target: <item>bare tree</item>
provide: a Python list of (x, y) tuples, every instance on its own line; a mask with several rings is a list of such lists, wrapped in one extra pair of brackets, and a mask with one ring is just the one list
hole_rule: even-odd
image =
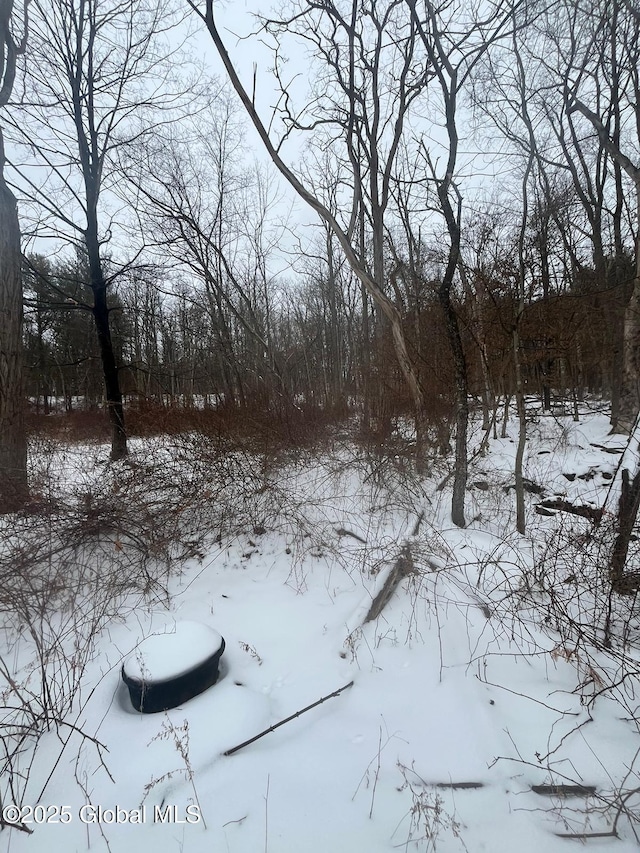
[[(416, 415), (418, 458), (422, 458), (426, 423), (424, 397), (417, 369), (408, 348), (403, 329), (401, 311), (384, 290), (383, 251), (383, 230), (384, 212), (388, 199), (391, 170), (409, 104), (421, 89), (427, 70), (412, 61), (416, 35), (412, 26), (405, 21), (402, 34), (396, 42), (384, 38), (390, 17), (397, 17), (399, 0), (389, 3), (379, 18), (371, 12), (371, 25), (373, 29), (373, 51), (365, 66), (356, 64), (368, 56), (368, 49), (358, 32), (359, 4), (353, 1), (346, 18), (342, 16), (334, 5), (329, 3), (310, 11), (328, 15), (327, 28), (339, 31), (342, 41), (326, 48), (328, 63), (342, 75), (341, 52), (346, 43), (347, 79), (338, 85), (347, 89), (347, 100), (343, 117), (348, 129), (348, 155), (354, 166), (352, 192), (355, 198), (349, 223), (341, 224), (329, 208), (295, 173), (284, 161), (257, 111), (254, 101), (241, 82), (219, 33), (212, 0), (206, 0), (203, 11), (195, 2), (186, 1), (206, 25), (231, 81), (274, 164), (297, 193), (321, 218), (335, 236), (349, 264), (378, 309), (390, 324), (398, 364), (412, 396)], [(355, 85), (355, 73), (367, 80), (381, 73), (381, 54), (385, 44), (398, 52), (400, 85), (390, 100), (399, 104), (395, 118), (379, 114), (381, 102), (374, 99), (373, 112), (366, 117), (358, 115), (360, 96)], [(355, 238), (357, 222), (362, 222), (364, 186), (363, 170), (360, 164), (365, 152), (354, 131), (357, 122), (361, 122), (369, 147), (368, 189), (372, 232), (375, 236), (374, 263), (370, 266)], [(271, 32), (281, 32), (297, 21), (307, 35), (318, 31), (319, 22), (304, 22), (302, 13), (288, 21), (270, 21)], [(391, 127), (391, 137), (385, 165), (379, 164), (382, 123), (386, 132)], [(287, 114), (292, 122), (287, 132), (303, 126), (299, 119), (289, 114), (287, 105)]]
[[(638, 63), (633, 55), (632, 16), (621, 0), (612, 0), (600, 6), (569, 0), (559, 0), (543, 6), (524, 4), (517, 10), (517, 37), (511, 47), (488, 55), (484, 72), (476, 79), (477, 103), (482, 104), (489, 120), (525, 160), (533, 153), (539, 194), (536, 243), (540, 260), (539, 281), (543, 299), (548, 296), (553, 268), (549, 242), (551, 222), (561, 242), (569, 265), (567, 277), (572, 287), (585, 286), (608, 295), (603, 300), (605, 322), (613, 344), (599, 370), (607, 376), (612, 400), (612, 426), (629, 432), (629, 416), (619, 411), (623, 389), (623, 313), (631, 289), (627, 274), (628, 242), (633, 228), (626, 222), (628, 185), (621, 165), (602, 136), (595, 132), (572, 98), (581, 97), (606, 128), (611, 144), (623, 147), (635, 122), (632, 78)], [(520, 56), (527, 72), (521, 87), (512, 71)], [(571, 217), (565, 217), (567, 191), (571, 193)], [(562, 369), (566, 369), (567, 355), (557, 358)]]
[(454, 281), (460, 265), (463, 197), (456, 181), (459, 153), (458, 102), (474, 70), (487, 51), (508, 33), (514, 20), (511, 2), (498, 2), (484, 14), (473, 7), (468, 10), (454, 3), (438, 5), (426, 0), (418, 4), (417, 0), (406, 0), (430, 66), (434, 69), (440, 93), (446, 138), (444, 167), (440, 169), (428, 146), (423, 143), (421, 149), (428, 174), (435, 185), (441, 213), (445, 221), (449, 239), (447, 262), (438, 293), (443, 312), (454, 365), (456, 404), (456, 458), (451, 519), (459, 526), (464, 526), (464, 502), (467, 478), (468, 387), (466, 362), (458, 320), (452, 297)]
[(218, 353), (224, 380), (224, 397), (228, 404), (247, 403), (250, 393), (288, 395), (282, 364), (274, 346), (270, 271), (270, 255), (279, 233), (270, 226), (273, 189), (260, 167), (250, 168), (243, 161), (241, 147), (242, 129), (233, 116), (233, 106), (223, 94), (212, 105), (211, 120), (190, 128), (187, 142), (177, 135), (159, 136), (149, 146), (138, 146), (128, 170), (129, 179), (145, 202), (139, 216), (149, 247), (154, 246), (179, 267), (188, 271), (197, 283), (189, 297), (207, 313), (211, 349)]
[[(8, 511), (21, 507), (28, 495), (27, 472), (27, 446), (23, 420), (24, 406), (22, 372), (22, 296), (20, 230), (16, 200), (5, 179), (5, 162), (4, 139), (0, 127), (0, 511)], [(5, 107), (9, 101), (15, 80), (17, 56), (24, 52), (26, 44), (28, 0), (23, 1), (21, 22), (15, 20), (13, 0), (0, 0), (0, 108)], [(14, 30), (16, 26), (23, 29), (23, 36), (17, 39)]]
[[(283, 141), (294, 131), (329, 128), (325, 144), (331, 145), (338, 136), (346, 147), (341, 161), (351, 165), (351, 202), (348, 221), (340, 222), (324, 201), (285, 163), (280, 153), (282, 143), (275, 143), (260, 118), (253, 99), (242, 84), (220, 36), (212, 0), (202, 3), (186, 0), (207, 27), (233, 85), (275, 165), (299, 195), (318, 213), (334, 234), (352, 268), (379, 311), (390, 324), (396, 357), (414, 404), (419, 459), (426, 431), (425, 398), (414, 356), (407, 343), (402, 321), (402, 306), (387, 294), (384, 260), (385, 214), (389, 204), (396, 157), (404, 135), (416, 136), (408, 119), (434, 79), (441, 95), (447, 138), (444, 169), (439, 171), (436, 156), (423, 141), (419, 143), (449, 236), (450, 250), (439, 293), (454, 358), (457, 406), (456, 469), (452, 515), (455, 524), (464, 525), (464, 498), (467, 474), (466, 451), (468, 408), (464, 353), (452, 299), (452, 289), (460, 255), (461, 199), (455, 180), (458, 152), (457, 99), (481, 55), (509, 29), (510, 3), (498, 4), (485, 18), (463, 13), (452, 3), (437, 8), (428, 1), (418, 7), (415, 0), (388, 0), (384, 3), (294, 3), (288, 17), (263, 19), (264, 30), (275, 38), (275, 73), (281, 92), (279, 115), (285, 129)], [(282, 38), (291, 33), (311, 45), (322, 70), (311, 102), (301, 109), (294, 107), (291, 87), (284, 82)], [(363, 245), (364, 226), (370, 228), (373, 261), (369, 264)]]
[[(576, 96), (570, 93), (571, 110), (578, 111), (591, 121), (606, 149), (632, 180), (635, 188), (636, 220), (635, 275), (631, 295), (626, 307), (624, 317), (623, 358), (623, 371), (620, 407), (616, 429), (627, 434), (631, 433), (640, 407), (640, 360), (639, 356), (640, 350), (640, 165), (636, 165), (633, 161), (610, 136), (601, 118)], [(640, 87), (636, 81), (635, 98), (640, 98)], [(636, 69), (640, 58), (640, 53), (635, 60)], [(638, 129), (638, 137), (640, 141), (640, 123)]]
[[(589, 33), (589, 41), (579, 67), (566, 69), (564, 94), (569, 114), (578, 113), (588, 120), (605, 150), (631, 181), (635, 196), (635, 274), (630, 296), (624, 314), (622, 377), (619, 412), (616, 429), (630, 436), (630, 442), (637, 443), (638, 421), (640, 410), (640, 163), (636, 160), (640, 140), (640, 115), (637, 110), (640, 99), (640, 17), (631, 4), (611, 0)], [(628, 592), (637, 589), (637, 580), (629, 587), (625, 575), (625, 564), (631, 535), (640, 505), (640, 468), (636, 446), (629, 449), (630, 466), (620, 463), (613, 491), (618, 490), (620, 495), (617, 511), (617, 533), (610, 557), (610, 573), (613, 586), (619, 592)], [(598, 108), (603, 79), (612, 99), (617, 98), (615, 108), (605, 115)], [(620, 112), (625, 106), (633, 110), (632, 133), (622, 135), (620, 128)], [(603, 44), (610, 44), (613, 36), (619, 43), (619, 53), (614, 60), (603, 49)], [(615, 34), (610, 30), (615, 25)]]
[[(48, 233), (39, 225), (39, 235), (61, 238), (82, 249), (86, 257), (92, 301), (89, 307), (93, 315), (103, 370), (107, 407), (112, 429), (112, 459), (119, 459), (127, 453), (127, 442), (119, 371), (110, 322), (109, 290), (115, 275), (105, 269), (106, 248), (116, 232), (123, 238), (122, 224), (114, 214), (120, 179), (116, 169), (119, 150), (142, 139), (155, 121), (169, 121), (168, 105), (181, 101), (169, 77), (163, 53), (154, 39), (176, 20), (166, 3), (105, 0), (34, 0), (32, 18), (34, 60), (32, 72), (26, 80), (26, 97), (16, 105), (12, 136), (23, 153), (34, 152), (26, 169), (14, 162), (18, 182), (38, 206), (38, 217), (49, 223)], [(157, 112), (162, 107), (166, 112), (159, 118)], [(33, 167), (41, 169), (34, 178)]]

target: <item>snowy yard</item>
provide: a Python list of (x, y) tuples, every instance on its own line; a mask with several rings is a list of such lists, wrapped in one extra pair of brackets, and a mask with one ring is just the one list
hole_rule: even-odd
[[(70, 598), (55, 568), (37, 614), (23, 607), (3, 613), (4, 750), (13, 755), (13, 790), (5, 773), (2, 790), (5, 822), (15, 821), (7, 807), (17, 797), (25, 831), (4, 828), (0, 848), (15, 853), (99, 850), (180, 853), (384, 853), (395, 850), (536, 853), (540, 850), (630, 851), (637, 849), (640, 786), (637, 603), (605, 595), (589, 520), (563, 512), (543, 517), (533, 507), (545, 497), (602, 507), (624, 443), (610, 434), (607, 413), (585, 409), (580, 422), (540, 415), (530, 426), (524, 475), (545, 494), (527, 494), (527, 537), (515, 534), (513, 486), (514, 437), (489, 441), (489, 452), (471, 462), (465, 531), (449, 523), (450, 483), (438, 492), (446, 468), (419, 482), (398, 459), (369, 459), (345, 439), (271, 467), (229, 456), (211, 494), (203, 495), (200, 459), (158, 440), (134, 443), (131, 462), (108, 465), (108, 448), (55, 445), (40, 457), (62, 499), (76, 502), (86, 536), (93, 506), (105, 506), (96, 483), (125, 471), (125, 485), (111, 494), (109, 506), (123, 504), (119, 525), (92, 531), (99, 544), (83, 563), (83, 579)], [(199, 622), (219, 632), (227, 642), (218, 683), (177, 708), (157, 714), (135, 713), (120, 674), (122, 662), (145, 637), (172, 631), (183, 620)], [(155, 543), (141, 562), (140, 526), (125, 524), (143, 490), (149, 508), (155, 487), (144, 479), (152, 464), (172, 477), (183, 467), (191, 479), (170, 513), (181, 520), (184, 542), (171, 556), (172, 564), (154, 576), (154, 547), (166, 546), (158, 530), (144, 532)], [(364, 624), (368, 609), (406, 545), (412, 566), (378, 618)], [(25, 735), (19, 753), (11, 753), (23, 727), (53, 704), (64, 710), (38, 740)], [(353, 686), (228, 757), (223, 753), (352, 681)], [(42, 665), (59, 684), (77, 685), (72, 707), (41, 697)], [(111, 598), (98, 592), (115, 566), (121, 590)], [(70, 586), (75, 568), (66, 541), (49, 561), (62, 553)], [(13, 537), (4, 529), (5, 554), (21, 534), (19, 522)], [(143, 564), (149, 576), (131, 579), (127, 573)], [(56, 513), (36, 523), (57, 529)], [(44, 626), (41, 642), (38, 652), (35, 625)], [(82, 609), (99, 600), (91, 619)], [(20, 696), (29, 710), (15, 711)]]

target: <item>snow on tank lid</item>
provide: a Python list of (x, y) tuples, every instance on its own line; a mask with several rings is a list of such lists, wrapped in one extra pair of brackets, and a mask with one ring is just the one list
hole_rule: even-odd
[(219, 651), (223, 644), (223, 638), (217, 631), (201, 623), (185, 621), (168, 625), (164, 632), (151, 635), (143, 640), (124, 662), (123, 669), (126, 676), (147, 682), (162, 681), (182, 675), (192, 670)]

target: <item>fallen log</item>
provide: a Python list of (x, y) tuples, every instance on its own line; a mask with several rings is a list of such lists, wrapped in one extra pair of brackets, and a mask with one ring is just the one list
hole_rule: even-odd
[(597, 790), (595, 785), (549, 784), (542, 784), (540, 785), (532, 785), (531, 789), (533, 793), (543, 796), (558, 797), (585, 797), (594, 796)]
[(546, 499), (535, 506), (553, 510), (559, 510), (590, 519), (595, 522), (599, 522), (602, 516), (602, 508), (573, 504), (568, 501), (560, 499)]
[(364, 620), (363, 625), (377, 618), (391, 598), (397, 587), (405, 577), (414, 572), (414, 565), (411, 553), (410, 547), (406, 544), (402, 549), (399, 556), (380, 590), (374, 599)]

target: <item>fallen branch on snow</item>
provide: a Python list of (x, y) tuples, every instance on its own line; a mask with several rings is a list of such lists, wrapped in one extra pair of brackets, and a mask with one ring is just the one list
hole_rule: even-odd
[(223, 756), (229, 756), (243, 748), (249, 745), (287, 723), (291, 721), (326, 701), (337, 696), (345, 690), (354, 685), (353, 680), (332, 693), (325, 696), (288, 717), (263, 731), (257, 735), (224, 752)]

